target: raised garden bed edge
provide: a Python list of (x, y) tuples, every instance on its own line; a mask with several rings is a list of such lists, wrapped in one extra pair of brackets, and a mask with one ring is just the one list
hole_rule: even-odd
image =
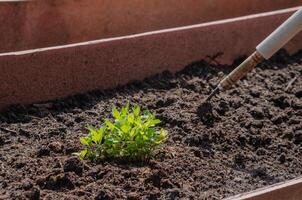
[[(128, 36), (98, 40), (61, 46), (0, 54), (1, 71), (0, 88), (0, 109), (15, 104), (26, 104), (60, 98), (90, 90), (111, 88), (122, 85), (134, 80), (140, 80), (151, 75), (167, 70), (174, 72), (195, 61), (204, 60), (221, 64), (230, 64), (239, 57), (249, 55), (260, 41), (278, 26), (299, 7), (294, 8), (247, 16), (183, 27), (150, 32)], [(302, 47), (302, 33), (289, 42), (285, 48), (291, 53), (295, 52)]]

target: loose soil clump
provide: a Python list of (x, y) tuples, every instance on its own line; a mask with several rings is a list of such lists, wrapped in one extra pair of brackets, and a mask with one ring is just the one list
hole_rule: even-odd
[[(200, 104), (220, 80), (225, 75), (235, 66), (217, 66), (203, 62), (194, 63), (175, 75), (168, 72), (112, 90), (92, 92), (59, 100), (26, 106), (13, 106), (0, 115), (0, 199), (161, 199), (218, 199), (297, 177), (302, 175), (302, 67), (302, 52), (290, 57), (282, 50), (277, 56), (257, 68), (230, 90), (222, 93), (216, 97), (205, 107), (201, 108)], [(159, 151), (150, 161), (130, 163), (108, 160), (97, 163), (79, 159), (70, 155), (82, 149), (78, 138), (88, 133), (84, 128), (88, 125), (100, 126), (105, 117), (109, 117), (112, 105), (122, 106), (128, 101), (149, 109), (162, 120), (162, 126), (168, 130), (169, 138), (163, 150)], [(288, 83), (296, 79), (289, 87)]]

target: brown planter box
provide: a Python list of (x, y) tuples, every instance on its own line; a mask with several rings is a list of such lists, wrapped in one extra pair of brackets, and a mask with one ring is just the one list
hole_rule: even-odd
[[(230, 64), (239, 56), (250, 54), (258, 43), (294, 12), (296, 8), (248, 16), (177, 28), (126, 36), (92, 41), (48, 48), (0, 54), (0, 70), (1, 74), (0, 85), (0, 108), (19, 103), (25, 104), (63, 97), (74, 94), (96, 89), (112, 88), (120, 84), (124, 84), (134, 80), (142, 79), (153, 74), (168, 70), (174, 72), (193, 62), (218, 54), (224, 53), (215, 60), (223, 64)], [(302, 48), (302, 33), (287, 44), (286, 48), (290, 53)]]
[(7, 52), (53, 46), (106, 38), (128, 35), (151, 31), (183, 26), (236, 17), (281, 9), (302, 5), (302, 0), (252, 0), (246, 1), (224, 0), (117, 0), (35, 0), (31, 1), (12, 1), (0, 2), (0, 52)]
[(300, 177), (293, 180), (283, 182), (273, 185), (258, 189), (258, 190), (253, 191), (242, 194), (236, 195), (236, 196), (225, 199), (226, 200), (301, 200), (302, 198), (302, 177)]
[[(300, 0), (291, 1), (259, 0), (244, 1), (222, 0), (168, 0), (164, 1), (158, 0), (142, 1), (118, 0), (114, 1), (106, 0), (80, 0), (76, 1), (64, 0), (53, 0), (49, 1), (25, 1), (0, 3), (0, 52), (14, 51), (12, 53), (0, 53), (0, 109), (13, 104), (25, 104), (59, 98), (89, 90), (110, 88), (152, 75), (167, 70), (174, 72), (193, 62), (222, 53), (215, 61), (222, 64), (231, 64), (233, 60), (243, 55), (247, 55), (254, 51), (255, 46), (279, 25), (298, 8), (293, 8), (258, 14), (255, 13), (290, 7), (302, 4)], [(243, 194), (230, 199), (300, 199), (296, 195), (302, 193), (301, 178), (285, 184), (280, 187), (271, 186), (248, 194)], [(292, 53), (302, 48), (302, 32), (284, 47)], [(54, 46), (49, 48), (35, 49), (46, 46)], [(248, 14), (253, 14), (248, 16), (237, 17)], [(89, 40), (88, 42), (74, 43)], [(23, 51), (15, 50), (32, 49)]]

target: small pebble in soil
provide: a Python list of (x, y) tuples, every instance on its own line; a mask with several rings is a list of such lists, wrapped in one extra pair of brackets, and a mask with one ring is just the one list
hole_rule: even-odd
[(266, 152), (264, 148), (258, 148), (256, 151), (256, 153), (258, 156), (262, 156), (266, 154)]
[(260, 107), (255, 107), (250, 111), (251, 115), (255, 118), (253, 119), (263, 119), (264, 117), (264, 113), (262, 108)]
[(156, 105), (156, 108), (167, 107), (173, 104), (176, 100), (176, 98), (168, 97), (166, 98), (161, 98), (157, 101), (155, 105)]
[(139, 200), (140, 198), (139, 199), (139, 194), (135, 192), (131, 192), (127, 194), (127, 200)]
[(173, 186), (173, 185), (169, 179), (163, 179), (161, 182), (161, 187), (164, 189), (172, 188)]
[(301, 98), (302, 96), (302, 89), (300, 89), (295, 92), (295, 96), (298, 98)]
[[(0, 187), (1, 189), (5, 189), (8, 185), (6, 181), (2, 181), (1, 183), (0, 181)], [(3, 176), (4, 176), (4, 175), (3, 174)]]
[(235, 166), (241, 168), (245, 168), (245, 156), (239, 153), (235, 155), (233, 161), (234, 159), (234, 162)]
[(302, 108), (302, 100), (293, 100), (292, 102), (292, 106), (291, 104), (292, 108), (293, 108), (297, 110), (301, 110)]
[(227, 112), (229, 111), (229, 106), (227, 101), (222, 99), (223, 100), (220, 100), (218, 105), (217, 112), (220, 114), (218, 115), (224, 116), (226, 113)]
[(295, 116), (291, 117), (288, 121), (288, 124), (291, 125), (296, 124), (300, 124), (301, 120), (302, 122), (301, 118), (299, 118)]
[(240, 145), (241, 146), (245, 146), (247, 141), (247, 140), (246, 136), (242, 135), (239, 135), (237, 139)]
[(302, 130), (297, 130), (296, 132), (295, 130), (294, 137), (294, 144), (301, 145), (302, 143)]
[(281, 164), (285, 163), (286, 159), (286, 158), (285, 154), (281, 154), (279, 158), (277, 159), (281, 162), (279, 163), (283, 163)]
[(280, 108), (283, 109), (290, 106), (290, 104), (286, 96), (282, 94), (280, 95), (276, 95), (276, 96), (272, 98), (272, 100), (275, 106)]
[(188, 136), (190, 137), (186, 137), (184, 141), (184, 142), (190, 146), (196, 146), (198, 147), (200, 143), (201, 139), (202, 140), (201, 136)]
[(0, 146), (4, 145), (5, 143), (5, 137), (0, 135)]
[(255, 178), (258, 177), (263, 179), (263, 178), (267, 177), (267, 173), (266, 170), (267, 172), (266, 168), (262, 167), (258, 167), (260, 168), (257, 168), (251, 171), (251, 176)]
[(50, 155), (50, 151), (48, 147), (43, 146), (39, 148), (37, 152), (37, 156), (40, 157), (45, 156), (49, 156)]
[(294, 131), (291, 129), (286, 129), (283, 133), (282, 138), (285, 139), (292, 140), (294, 136)]
[(250, 93), (250, 95), (254, 97), (259, 98), (261, 93), (260, 94), (259, 87), (255, 87), (257, 88), (251, 88)]
[(22, 128), (19, 129), (19, 134), (26, 137), (30, 137), (30, 132)]
[(239, 98), (234, 98), (230, 100), (230, 106), (236, 109), (241, 107), (242, 106), (243, 106), (242, 100)]
[(279, 124), (288, 120), (288, 116), (286, 114), (282, 113), (278, 114), (278, 115), (273, 117), (271, 120), (275, 125)]
[(164, 192), (166, 192), (168, 197), (170, 198), (168, 199), (172, 199), (179, 198), (180, 197), (181, 191), (179, 188), (171, 188), (173, 189), (168, 189)]
[(76, 123), (80, 123), (86, 120), (81, 116), (76, 116), (74, 120)]
[(14, 165), (16, 169), (20, 169), (26, 166), (26, 163), (22, 161), (16, 161), (14, 164)]
[(26, 198), (26, 199), (31, 200), (39, 200), (40, 198), (40, 190), (36, 187), (34, 187), (28, 191), (24, 192), (24, 194)]
[(78, 175), (81, 175), (83, 171), (84, 167), (84, 166), (81, 160), (77, 157), (73, 157), (66, 159), (63, 166), (64, 172), (74, 172)]
[(204, 124), (208, 126), (213, 126), (216, 119), (219, 119), (215, 115), (213, 111), (213, 107), (211, 103), (209, 102), (205, 102), (200, 105), (197, 110), (197, 115), (198, 115), (200, 119), (203, 123)]
[(251, 122), (251, 126), (258, 128), (262, 128), (263, 126), (263, 121), (259, 120), (255, 120)]
[(33, 187), (33, 184), (31, 180), (26, 178), (26, 180), (25, 178), (22, 182), (22, 186), (21, 186), (24, 190), (28, 190)]
[(198, 149), (200, 148), (194, 147), (192, 147), (191, 151), (193, 152), (194, 156), (198, 157), (199, 158), (203, 157), (202, 156), (202, 152)]
[(71, 179), (67, 173), (62, 173), (60, 174), (47, 176), (37, 179), (37, 183), (42, 189), (57, 190), (64, 188), (69, 189), (74, 189), (75, 187)]
[(49, 149), (56, 153), (61, 153), (63, 150), (63, 144), (61, 142), (55, 141), (53, 142), (52, 142), (48, 145)]
[(115, 199), (115, 195), (109, 190), (107, 189), (103, 189), (99, 191), (95, 198), (95, 200), (111, 200)]

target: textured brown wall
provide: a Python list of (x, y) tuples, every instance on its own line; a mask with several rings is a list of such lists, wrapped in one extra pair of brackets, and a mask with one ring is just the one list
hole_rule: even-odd
[(120, 36), (143, 32), (206, 22), (220, 19), (236, 17), (244, 15), (251, 14), (302, 5), (302, 0), (206, 0), (38, 0), (34, 1), (6, 2), (0, 2), (0, 52), (6, 52), (29, 49), (60, 45), (90, 40)]

